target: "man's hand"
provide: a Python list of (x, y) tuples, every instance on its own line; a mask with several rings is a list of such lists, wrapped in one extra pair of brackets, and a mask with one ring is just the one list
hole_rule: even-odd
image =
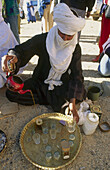
[(10, 60), (10, 63), (14, 64), (18, 62), (18, 60), (16, 56), (17, 55), (4, 55), (6, 56), (2, 57), (2, 70), (5, 72), (10, 72), (10, 70), (8, 68), (7, 61)]
[(79, 120), (79, 116), (77, 112), (75, 102), (75, 98), (74, 98), (72, 99), (71, 100), (69, 106), (69, 112), (70, 110), (73, 114), (73, 118), (76, 122), (77, 124)]
[(79, 121), (79, 116), (76, 110), (73, 110), (73, 118), (76, 122), (77, 124)]
[(88, 10), (86, 16), (88, 19), (90, 16), (90, 12)]

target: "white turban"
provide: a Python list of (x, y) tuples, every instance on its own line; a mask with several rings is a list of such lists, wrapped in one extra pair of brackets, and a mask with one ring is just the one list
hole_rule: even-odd
[(80, 17), (75, 16), (68, 6), (64, 3), (60, 3), (56, 5), (53, 12), (53, 17), (54, 23), (55, 21), (57, 25), (59, 30), (63, 33), (69, 35), (73, 35), (77, 32), (81, 31), (85, 25), (85, 19), (84, 19)]
[(2, 1), (0, 0), (0, 22), (4, 21), (3, 20), (2, 13)]

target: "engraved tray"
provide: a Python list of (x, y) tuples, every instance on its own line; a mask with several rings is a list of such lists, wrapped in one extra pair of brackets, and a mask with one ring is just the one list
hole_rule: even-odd
[[(62, 139), (66, 139), (69, 140), (69, 136), (70, 134), (67, 130), (66, 126), (65, 126), (58, 122), (61, 120), (67, 121), (71, 119), (71, 118), (67, 116), (60, 113), (46, 113), (48, 114), (43, 114), (34, 118), (28, 123), (26, 125), (22, 131), (20, 138), (20, 143), (21, 149), (25, 157), (34, 165), (42, 169), (48, 169), (50, 170), (62, 168), (68, 165), (75, 159), (79, 152), (81, 147), (82, 141), (82, 139), (79, 127), (76, 124), (76, 129), (74, 133), (75, 137), (74, 143), (73, 147), (70, 147), (70, 158), (65, 160), (62, 155), (61, 148), (61, 141)], [(40, 143), (41, 144), (35, 144), (32, 138), (33, 133), (38, 132), (36, 133), (42, 134), (42, 130), (38, 129), (35, 122), (39, 118), (41, 118), (45, 123), (45, 121), (49, 123), (48, 124), (53, 120), (57, 122), (58, 126), (61, 126), (61, 132), (59, 133), (57, 133), (56, 139), (51, 139), (49, 136), (49, 139), (48, 144), (43, 144), (42, 139)], [(51, 145), (52, 149), (51, 153), (53, 154), (55, 151), (59, 151), (61, 155), (59, 160), (54, 160), (54, 158), (48, 163), (45, 158), (45, 154), (46, 154), (45, 148), (47, 145)]]

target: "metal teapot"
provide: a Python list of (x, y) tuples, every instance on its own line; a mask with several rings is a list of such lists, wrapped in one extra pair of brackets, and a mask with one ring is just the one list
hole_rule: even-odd
[(27, 92), (31, 92), (31, 90), (22, 90), (22, 89), (24, 85), (23, 80), (18, 76), (14, 75), (11, 75), (7, 76), (7, 78), (6, 85), (9, 90), (20, 93), (21, 94), (25, 94)]
[(10, 72), (9, 76), (7, 71), (7, 78), (6, 85), (9, 90), (20, 93), (21, 94), (25, 94), (27, 92), (31, 92), (31, 90), (22, 90), (24, 85), (23, 81), (19, 76), (13, 75), (13, 73), (16, 67), (14, 63), (13, 65), (10, 61), (9, 59), (7, 62), (7, 66)]

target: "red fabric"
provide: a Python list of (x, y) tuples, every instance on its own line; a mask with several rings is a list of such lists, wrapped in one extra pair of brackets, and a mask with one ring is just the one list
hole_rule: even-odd
[(102, 0), (104, 1), (102, 2), (107, 4), (108, 2), (108, 0)]
[(102, 45), (106, 42), (109, 37), (110, 33), (110, 19), (105, 18), (105, 11), (102, 16), (101, 29), (101, 34), (99, 42), (100, 54), (103, 50)]

